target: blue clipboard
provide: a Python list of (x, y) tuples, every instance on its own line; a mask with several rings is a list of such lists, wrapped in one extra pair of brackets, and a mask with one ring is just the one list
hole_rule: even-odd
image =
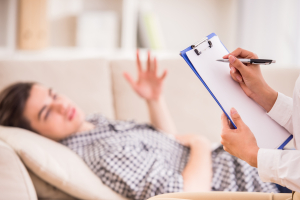
[[(222, 110), (230, 121), (232, 125), (233, 125), (235, 129), (237, 128), (236, 126), (231, 119), (224, 109), (221, 104), (210, 89), (205, 82), (201, 77), (191, 62), (186, 54), (186, 52), (187, 52), (193, 49), (192, 46), (189, 46), (189, 47), (180, 52), (180, 54), (186, 62), (190, 67), (192, 70), (202, 83), (211, 95)], [(278, 148), (279, 149), (283, 149), (286, 144), (292, 140), (293, 136), (294, 135), (290, 135)], [(214, 36), (218, 36), (214, 33), (212, 33), (207, 36), (206, 36), (205, 40), (208, 40), (214, 37)], [(224, 47), (227, 51), (229, 53), (228, 49), (226, 48), (222, 42), (220, 43), (222, 43)]]

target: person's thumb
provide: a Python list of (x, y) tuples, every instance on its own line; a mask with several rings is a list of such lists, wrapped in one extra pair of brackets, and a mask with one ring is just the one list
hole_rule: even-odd
[(123, 75), (128, 82), (132, 87), (134, 90), (136, 87), (136, 85), (134, 81), (130, 75), (128, 73), (124, 72)]
[(237, 127), (237, 128), (241, 128), (244, 124), (244, 123), (241, 118), (239, 114), (236, 110), (235, 108), (231, 108), (230, 113), (232, 119), (234, 123)]
[(234, 56), (233, 55), (229, 55), (229, 61), (232, 66), (239, 70), (242, 75), (243, 75), (243, 73), (245, 70), (246, 66), (238, 59)]

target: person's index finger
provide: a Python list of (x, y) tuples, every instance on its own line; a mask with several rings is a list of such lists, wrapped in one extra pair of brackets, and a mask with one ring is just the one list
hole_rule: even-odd
[(151, 69), (151, 57), (150, 53), (151, 55), (150, 51), (148, 51), (147, 56), (147, 71), (150, 71)]
[(255, 54), (249, 51), (245, 50), (241, 48), (238, 48), (232, 52), (229, 54), (228, 53), (228, 57), (230, 55), (236, 56), (234, 57), (247, 58), (255, 58), (256, 56)]
[(142, 73), (142, 68), (139, 56), (139, 50), (137, 50), (136, 52), (137, 66), (139, 74), (141, 71)]
[(153, 71), (156, 76), (157, 73), (157, 67), (158, 69), (157, 64), (157, 60), (155, 56), (153, 62), (154, 68), (153, 66)]
[(223, 59), (228, 59), (229, 54), (225, 55), (224, 54)]

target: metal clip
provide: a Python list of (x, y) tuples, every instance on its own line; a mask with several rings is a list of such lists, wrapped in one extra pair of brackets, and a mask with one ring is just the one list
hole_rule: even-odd
[(213, 46), (211, 41), (209, 39), (208, 41), (209, 47), (211, 48)]
[(201, 50), (200, 52), (196, 49), (194, 49), (195, 53), (199, 56), (201, 54)]
[(262, 65), (260, 64), (265, 65), (270, 65), (272, 63), (268, 62), (264, 63), (258, 63), (252, 62), (249, 64), (253, 64)]
[[(193, 45), (191, 45), (191, 48), (193, 48), (195, 53), (199, 56), (201, 53), (209, 48), (212, 48), (213, 45), (211, 41), (206, 38), (204, 39), (200, 42), (197, 43)], [(208, 47), (205, 49), (201, 51), (198, 51), (198, 49), (196, 49), (196, 47), (205, 42), (207, 41), (209, 46), (210, 47)]]
[(204, 38), (200, 41), (192, 45), (191, 46), (192, 50), (193, 49), (200, 45), (200, 44), (205, 42), (208, 41), (208, 38), (206, 37)]

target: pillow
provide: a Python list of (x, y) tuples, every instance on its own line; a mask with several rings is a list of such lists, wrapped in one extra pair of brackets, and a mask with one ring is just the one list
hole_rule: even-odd
[(125, 198), (116, 193), (106, 186), (101, 181), (87, 166), (79, 156), (66, 147), (56, 142), (34, 133), (23, 129), (17, 128), (0, 126), (0, 139), (1, 139), (13, 148), (20, 157), (25, 165), (40, 178), (70, 195), (80, 199), (126, 200)]

